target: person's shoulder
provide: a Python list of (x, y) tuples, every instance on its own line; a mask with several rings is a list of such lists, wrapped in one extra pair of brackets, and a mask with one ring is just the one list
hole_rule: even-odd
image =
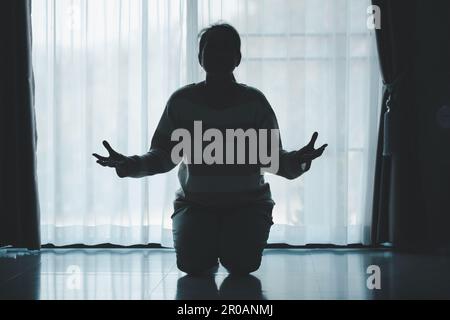
[(187, 100), (191, 99), (196, 96), (197, 93), (200, 86), (201, 85), (197, 83), (193, 83), (185, 86), (177, 90), (173, 93), (172, 94), (169, 99), (169, 104), (171, 104), (184, 100), (189, 99)]
[(239, 84), (240, 88), (247, 100), (249, 102), (253, 103), (257, 105), (259, 110), (261, 110), (266, 111), (271, 113), (272, 109), (270, 104), (264, 93), (260, 90), (254, 87), (244, 84)]
[(239, 83), (238, 85), (241, 91), (249, 98), (257, 100), (266, 99), (266, 98), (262, 91), (256, 88), (245, 84)]

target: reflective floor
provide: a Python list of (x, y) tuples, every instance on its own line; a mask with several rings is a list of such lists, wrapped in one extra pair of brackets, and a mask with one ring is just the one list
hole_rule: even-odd
[(177, 270), (174, 251), (166, 249), (122, 249), (96, 250), (58, 249), (56, 250), (43, 250), (39, 253), (31, 254), (24, 254), (17, 252), (0, 253), (0, 299), (183, 299), (450, 299), (450, 256), (421, 255), (394, 253), (387, 251), (356, 249), (266, 249), (261, 268), (250, 277), (230, 277), (222, 267), (214, 277), (190, 277)]

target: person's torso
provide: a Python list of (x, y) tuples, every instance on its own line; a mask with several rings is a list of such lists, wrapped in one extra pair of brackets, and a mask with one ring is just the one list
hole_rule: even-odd
[[(171, 107), (176, 119), (176, 127), (187, 130), (190, 134), (191, 140), (191, 147), (188, 161), (184, 160), (180, 165), (178, 175), (181, 187), (177, 194), (176, 203), (190, 202), (201, 205), (210, 206), (231, 206), (252, 203), (273, 203), (269, 186), (265, 181), (258, 164), (254, 162), (258, 149), (258, 132), (263, 111), (257, 90), (240, 84), (236, 84), (223, 90), (208, 90), (205, 83), (201, 83), (185, 87)], [(257, 139), (252, 141), (256, 134)]]

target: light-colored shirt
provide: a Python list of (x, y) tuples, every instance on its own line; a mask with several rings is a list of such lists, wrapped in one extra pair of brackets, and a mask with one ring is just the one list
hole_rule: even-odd
[[(138, 178), (168, 172), (178, 165), (171, 157), (172, 149), (178, 142), (172, 141), (171, 137), (174, 130), (182, 128), (188, 130), (193, 137), (194, 122), (201, 121), (204, 130), (214, 128), (223, 131), (227, 129), (279, 129), (275, 114), (271, 106), (263, 94), (258, 90), (248, 86), (234, 82), (231, 86), (219, 91), (210, 90), (205, 82), (187, 86), (175, 92), (169, 100), (153, 137), (150, 151), (143, 155), (130, 157), (129, 172), (128, 176)], [(179, 168), (178, 176), (181, 187), (176, 194), (175, 207), (188, 203), (204, 206), (231, 206), (258, 203), (274, 204), (271, 194), (270, 187), (261, 173), (261, 164), (203, 164), (186, 163), (182, 161)], [(279, 168), (276, 174), (289, 179), (295, 179), (305, 172), (298, 159), (296, 151), (290, 152), (283, 150), (280, 137), (279, 142)]]

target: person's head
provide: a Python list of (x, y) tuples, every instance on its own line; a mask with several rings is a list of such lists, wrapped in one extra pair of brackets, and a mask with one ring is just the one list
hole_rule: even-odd
[(241, 40), (239, 34), (235, 28), (228, 24), (224, 23), (218, 23), (204, 29), (200, 32), (199, 53), (198, 57), (200, 64), (207, 73), (232, 73), (236, 67), (241, 63)]

